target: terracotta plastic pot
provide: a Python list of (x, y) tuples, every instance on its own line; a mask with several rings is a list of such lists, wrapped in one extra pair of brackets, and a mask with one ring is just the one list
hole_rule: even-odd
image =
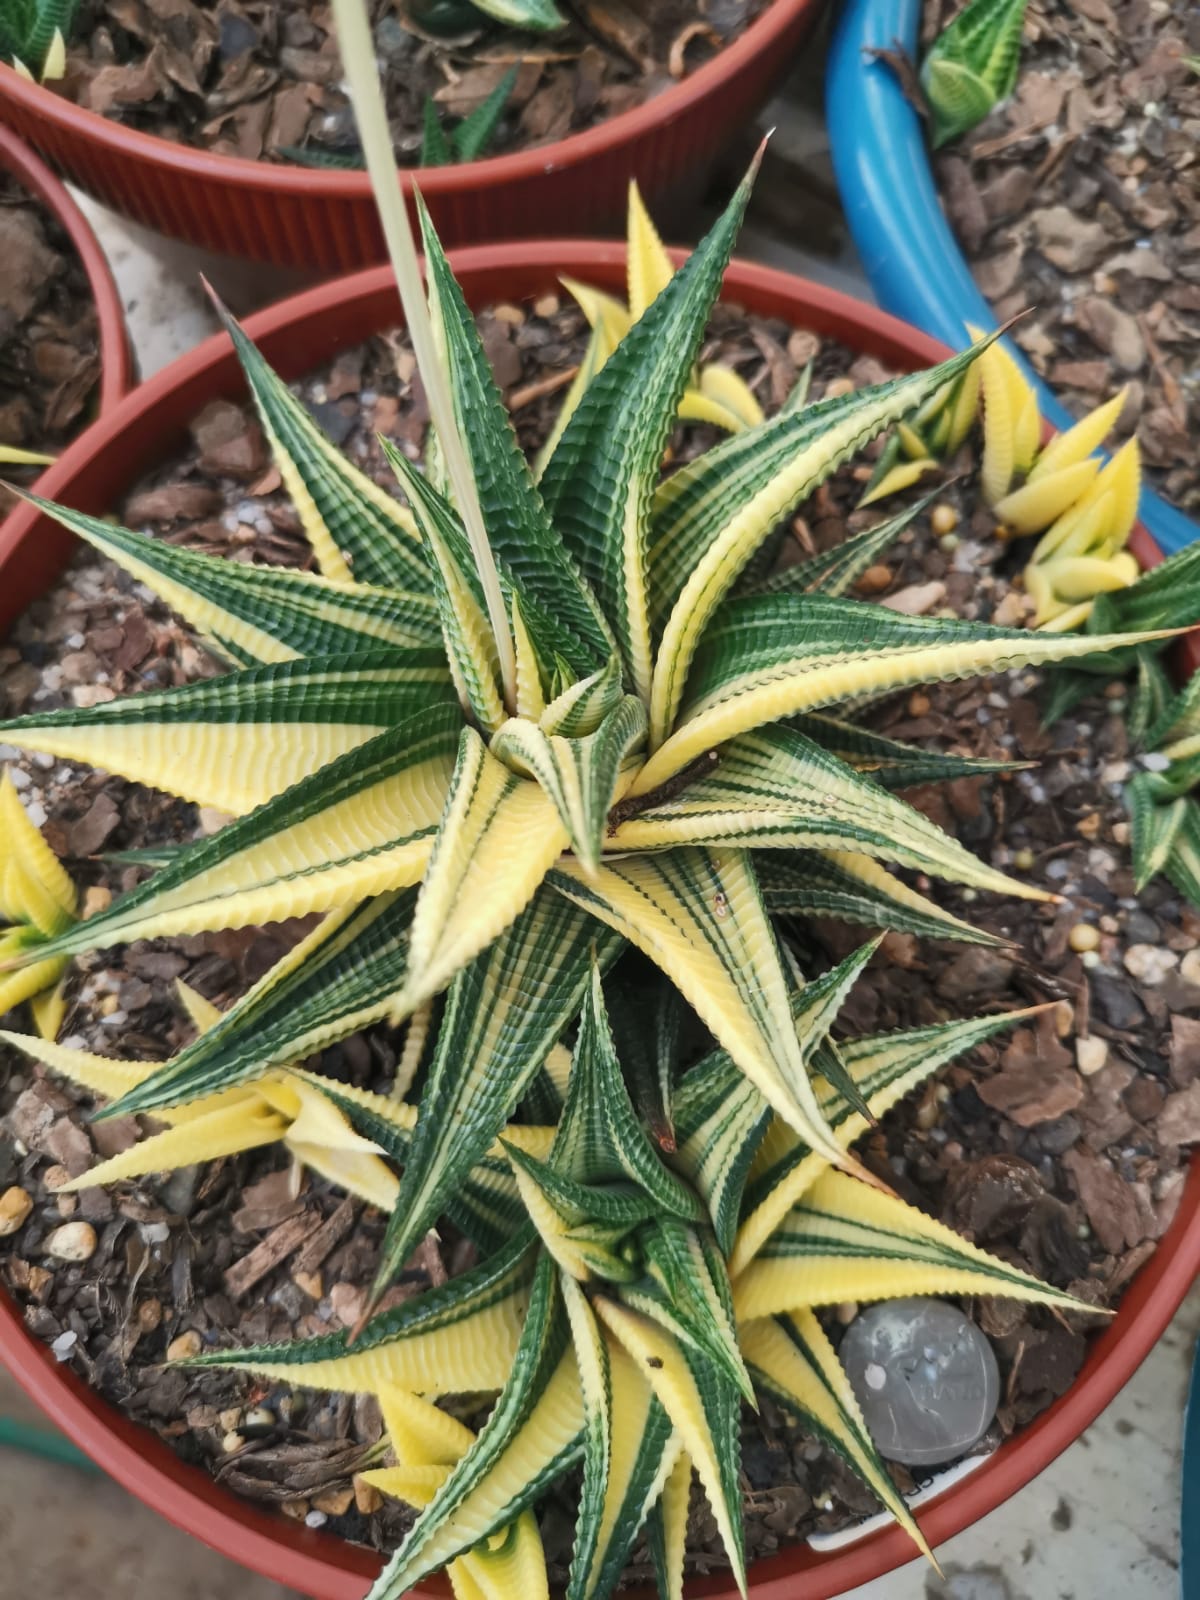
[[(892, 69), (877, 54), (899, 48), (917, 58), (923, 0), (846, 0), (833, 42), (826, 79), (828, 124), (837, 183), (851, 232), (876, 296), (886, 309), (959, 348), (965, 343), (967, 323), (988, 329), (997, 326), (991, 307), (979, 289), (941, 205), (930, 162), (924, 126)], [(1145, 487), (1139, 501), (1139, 514), (1158, 545), (1169, 554), (1200, 538), (1200, 524)], [(1058, 428), (1073, 420), (1012, 340), (1007, 344), (1038, 391), (1041, 411)]]
[(98, 415), (106, 414), (125, 396), (133, 383), (133, 368), (121, 301), (106, 258), (87, 220), (64, 186), (42, 159), (9, 129), (0, 126), (0, 170), (12, 176), (24, 190), (38, 199), (61, 225), (83, 265), (96, 309), (100, 356), (100, 376), (94, 406)]
[[(624, 213), (628, 181), (635, 174), (652, 209), (699, 192), (717, 155), (748, 123), (783, 75), (820, 12), (824, 0), (776, 0), (737, 40), (691, 76), (636, 108), (552, 144), (460, 165), (423, 170), (418, 181), (446, 245), (545, 235), (593, 234), (617, 227)], [(109, 206), (169, 236), (233, 256), (330, 273), (360, 268), (385, 257), (367, 173), (312, 169), (212, 154), (120, 126), (0, 67), (0, 118), (18, 130), (72, 180)]]
[[(203, 1470), (183, 1464), (163, 1442), (101, 1399), (25, 1330), (19, 1311), (0, 1293), (0, 1358), (41, 1407), (109, 1474), (173, 1522), (235, 1559), (317, 1600), (360, 1600), (379, 1566), (373, 1554), (274, 1515), (222, 1489)], [(1136, 1277), (1111, 1325), (1091, 1343), (1082, 1374), (1065, 1396), (973, 1473), (921, 1509), (921, 1523), (937, 1545), (997, 1506), (1049, 1464), (1109, 1403), (1155, 1344), (1200, 1268), (1200, 1156), (1187, 1181), (1178, 1216), (1150, 1262)], [(218, 335), (155, 376), (80, 439), (45, 476), (45, 493), (96, 514), (110, 510), (145, 470), (184, 445), (188, 421), (214, 397), (244, 397), (239, 371), (227, 338)], [(376, 269), (308, 292), (251, 317), (246, 329), (285, 377), (297, 377), (347, 347), (402, 320), (388, 270)], [(817, 331), (899, 368), (910, 369), (942, 358), (945, 347), (871, 307), (777, 271), (735, 262), (727, 274), (725, 296), (753, 312)], [(527, 299), (554, 287), (559, 270), (618, 292), (624, 281), (624, 248), (611, 243), (536, 242), (456, 252), (452, 264), (471, 304)], [(913, 1558), (913, 1546), (894, 1526), (826, 1554), (798, 1544), (750, 1570), (755, 1600), (828, 1600)], [(0, 541), (0, 628), (52, 582), (71, 552), (71, 542), (57, 527), (24, 509)], [(687, 1594), (735, 1599), (727, 1577), (691, 1582)], [(1134, 545), (1144, 563), (1159, 557), (1141, 530)], [(417, 1593), (444, 1596), (448, 1586), (432, 1582)], [(629, 1600), (651, 1600), (646, 1591), (635, 1591)]]

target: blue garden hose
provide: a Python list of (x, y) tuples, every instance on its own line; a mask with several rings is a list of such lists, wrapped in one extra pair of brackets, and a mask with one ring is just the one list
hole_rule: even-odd
[[(883, 307), (957, 349), (966, 345), (966, 323), (993, 329), (997, 320), (977, 286), (940, 207), (919, 116), (905, 98), (893, 70), (866, 52), (900, 47), (916, 60), (922, 0), (846, 0), (831, 48), (827, 72), (827, 117), (835, 172), (846, 217), (875, 295)], [(1169, 554), (1200, 538), (1200, 525), (1146, 489), (1139, 503), (1140, 518), (1163, 551)], [(1059, 429), (1074, 421), (1014, 348), (1028, 376), (1036, 384), (1042, 414)]]
[(1181, 1600), (1200, 1600), (1200, 1341), (1197, 1341), (1185, 1419), (1183, 1458), (1181, 1520)]
[(36, 1455), (58, 1464), (96, 1473), (101, 1471), (92, 1460), (56, 1431), (33, 1424), (25, 1423), (0, 1415), (0, 1447), (11, 1447), (32, 1455)]

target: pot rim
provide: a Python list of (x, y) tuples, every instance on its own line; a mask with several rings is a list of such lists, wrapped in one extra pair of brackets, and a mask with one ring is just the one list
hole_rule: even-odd
[[(202, 1468), (187, 1465), (146, 1427), (132, 1421), (90, 1388), (25, 1329), (18, 1307), (0, 1290), (0, 1353), (13, 1376), (50, 1417), (118, 1482), (171, 1521), (244, 1565), (319, 1600), (361, 1600), (380, 1563), (374, 1553), (276, 1516), (223, 1490)], [(920, 1521), (932, 1544), (941, 1544), (1022, 1488), (1078, 1436), (1110, 1402), (1151, 1350), (1200, 1270), (1200, 1151), (1193, 1160), (1176, 1217), (1147, 1265), (1133, 1279), (1111, 1324), (1091, 1342), (1081, 1374), (1064, 1396), (969, 1475), (920, 1508)], [(176, 425), (163, 421), (164, 401), (181, 393), (191, 415), (217, 394), (239, 393), (236, 362), (227, 335), (218, 333), (162, 370), (80, 437), (45, 475), (44, 494), (68, 498), (75, 482), (97, 494), (96, 465), (122, 459), (114, 447), (124, 436), (156, 438)], [(925, 364), (948, 353), (938, 342), (871, 306), (778, 270), (734, 260), (726, 274), (724, 295), (754, 311), (815, 329), (900, 366)], [(363, 335), (364, 317), (376, 328), (401, 321), (390, 269), (386, 265), (323, 284), (253, 315), (244, 326), (269, 357), (297, 375)], [(612, 241), (548, 241), (474, 247), (452, 252), (451, 263), (471, 302), (532, 296), (555, 285), (559, 269), (617, 289), (623, 283), (625, 247)], [(833, 1551), (820, 1553), (797, 1543), (751, 1568), (751, 1591), (757, 1600), (794, 1600), (800, 1583), (806, 1600), (829, 1600), (916, 1558), (906, 1534), (895, 1524)], [(0, 530), (0, 575), (27, 544), (41, 542), (54, 525), (23, 504)], [(688, 1583), (688, 1599), (737, 1600), (727, 1577), (717, 1575)], [(1131, 544), (1144, 566), (1162, 558), (1140, 526)], [(137, 459), (123, 461), (125, 487), (161, 449), (145, 448)], [(450, 1593), (443, 1579), (412, 1591), (418, 1599)], [(299, 328), (321, 348), (297, 350)], [(652, 1600), (645, 1589), (629, 1591), (630, 1600)]]
[[(773, 0), (736, 40), (682, 81), (635, 106), (591, 127), (550, 143), (451, 166), (401, 169), (402, 188), (411, 193), (416, 178), (425, 197), (460, 194), (485, 185), (499, 185), (571, 168), (671, 122), (717, 93), (752, 58), (771, 52), (799, 15), (814, 9), (819, 0)], [(214, 153), (125, 126), (84, 108), (0, 64), (0, 97), (95, 145), (170, 172), (187, 172), (238, 185), (252, 192), (282, 193), (319, 202), (332, 196), (371, 200), (370, 178), (365, 171), (311, 168)]]
[(100, 367), (96, 401), (98, 415), (104, 415), (116, 406), (133, 385), (133, 368), (122, 303), (106, 256), (84, 214), (61, 180), (18, 135), (0, 124), (0, 167), (50, 211), (65, 231), (84, 269), (96, 309)]
[[(916, 59), (923, 0), (847, 0), (833, 39), (826, 82), (827, 120), (836, 179), (845, 214), (874, 293), (884, 307), (957, 348), (964, 344), (965, 323), (993, 330), (998, 319), (978, 287), (939, 201), (920, 117), (905, 97), (897, 75), (874, 53), (900, 48)], [(1200, 538), (1200, 524), (1144, 486), (1139, 499), (1139, 516), (1161, 549), (1169, 554)], [(1060, 430), (1075, 421), (1032, 367), (1018, 345), (1011, 338), (1005, 343), (1037, 390), (1041, 412)]]

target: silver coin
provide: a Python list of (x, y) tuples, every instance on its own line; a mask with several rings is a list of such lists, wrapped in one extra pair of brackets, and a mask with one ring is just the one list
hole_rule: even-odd
[(999, 1398), (999, 1373), (991, 1345), (978, 1327), (949, 1304), (917, 1296), (869, 1306), (850, 1325), (839, 1348), (840, 1358), (880, 1453), (886, 1458), (914, 1466), (935, 1466), (961, 1455), (981, 1438), (994, 1416)]

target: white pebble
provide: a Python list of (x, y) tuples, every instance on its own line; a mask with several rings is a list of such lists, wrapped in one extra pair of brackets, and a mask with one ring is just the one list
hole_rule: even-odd
[(51, 1342), (51, 1349), (57, 1361), (64, 1362), (69, 1359), (70, 1353), (78, 1341), (78, 1334), (72, 1330), (66, 1330)]
[(52, 1232), (46, 1242), (47, 1253), (61, 1260), (73, 1262), (87, 1261), (94, 1254), (98, 1241), (95, 1230), (88, 1222), (74, 1221), (59, 1227)]
[(26, 813), (30, 822), (39, 828), (47, 821), (47, 813), (43, 804), (37, 800), (33, 800), (25, 806)]
[(162, 1221), (139, 1224), (139, 1231), (144, 1242), (151, 1245), (164, 1243), (170, 1238), (170, 1230), (168, 1224)]
[(1085, 1076), (1093, 1075), (1102, 1069), (1106, 1063), (1108, 1055), (1108, 1046), (1105, 1040), (1095, 1035), (1076, 1039), (1076, 1058), (1079, 1071)]
[(877, 1363), (869, 1363), (864, 1371), (864, 1377), (867, 1384), (872, 1390), (879, 1391), (885, 1387), (887, 1378), (886, 1369)]
[(1124, 954), (1124, 964), (1128, 972), (1139, 981), (1151, 987), (1161, 984), (1180, 961), (1177, 954), (1161, 946), (1146, 944), (1133, 944)]
[(323, 1527), (327, 1521), (327, 1517), (325, 1513), (315, 1509), (309, 1511), (305, 1517), (305, 1523), (309, 1528), (316, 1529)]
[(1180, 967), (1180, 973), (1185, 982), (1200, 988), (1200, 949), (1191, 949), (1184, 954)]
[(1145, 770), (1152, 772), (1161, 772), (1167, 770), (1171, 764), (1170, 758), (1162, 752), (1151, 752), (1140, 756), (1140, 763)]
[(8, 769), (9, 775), (15, 788), (19, 791), (23, 791), (29, 787), (31, 781), (29, 775), (19, 768), (12, 767)]

